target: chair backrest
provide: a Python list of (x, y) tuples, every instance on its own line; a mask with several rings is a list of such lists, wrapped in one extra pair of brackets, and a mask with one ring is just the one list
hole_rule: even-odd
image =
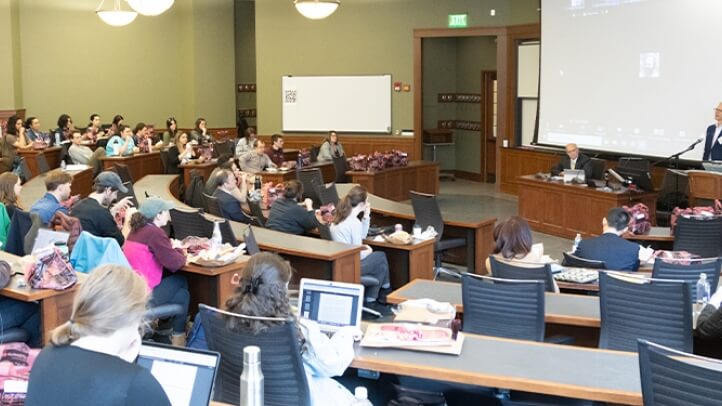
[(710, 406), (719, 405), (722, 398), (722, 361), (698, 356), (688, 353), (678, 351), (643, 340), (638, 340), (640, 377), (643, 397), (643, 404), (649, 406), (674, 405), (685, 405)]
[(261, 252), (251, 226), (249, 226), (247, 231), (244, 237), (244, 242), (246, 245), (246, 250), (249, 255), (253, 255)]
[(239, 242), (233, 231), (229, 220), (225, 219), (223, 221), (219, 221), (219, 227), (221, 234), (223, 243), (227, 243), (235, 247), (239, 245)]
[(177, 239), (181, 240), (189, 236), (211, 238), (213, 233), (214, 225), (213, 221), (207, 219), (201, 214), (199, 210), (174, 208), (170, 210), (171, 223), (174, 237)]
[(323, 184), (319, 185), (316, 185), (317, 193), (321, 205), (324, 205), (332, 203), (337, 207), (340, 199), (334, 182), (327, 185)]
[(591, 158), (592, 172), (592, 179), (604, 179), (604, 174), (606, 170), (606, 160), (597, 158)]
[(567, 252), (563, 252), (563, 260), (562, 265), (566, 266), (587, 268), (594, 269), (606, 269), (606, 265), (604, 261), (600, 261), (592, 260), (581, 258), (577, 256)]
[(676, 280), (681, 280), (687, 282), (690, 289), (690, 300), (695, 302), (697, 293), (696, 284), (701, 273), (705, 273), (707, 280), (710, 285), (710, 294), (714, 293), (717, 288), (718, 283), (722, 266), (722, 258), (704, 259), (698, 260), (694, 259), (690, 260), (688, 264), (675, 263), (667, 262), (660, 258), (656, 258), (653, 269), (652, 278)]
[(203, 193), (202, 198), (204, 203), (204, 207), (207, 212), (215, 216), (224, 217), (223, 212), (219, 205), (216, 197)]
[(118, 195), (117, 199), (119, 200), (125, 197), (130, 197), (134, 207), (138, 207), (139, 203), (135, 194), (132, 182), (124, 182), (123, 185), (127, 188), (127, 192), (125, 193), (120, 192), (122, 191), (118, 191)]
[(537, 267), (525, 267), (515, 266), (498, 260), (491, 255), (489, 258), (491, 268), (491, 272), (494, 277), (505, 279), (518, 280), (535, 280), (542, 281), (544, 284), (545, 291), (552, 292), (554, 291), (554, 282), (550, 264), (541, 264)]
[(127, 165), (119, 163), (114, 163), (112, 167), (111, 166), (111, 170), (117, 173), (121, 179), (123, 183), (129, 182), (133, 182), (133, 179), (130, 171)]
[(627, 351), (637, 351), (637, 339), (650, 340), (681, 351), (692, 352), (692, 305), (689, 297), (690, 290), (683, 281), (653, 279), (608, 272), (599, 272), (601, 326), (599, 344), (599, 348)]
[(45, 155), (42, 153), (38, 153), (35, 157), (39, 173), (45, 173), (51, 170), (50, 169), (50, 168)]
[(424, 231), (429, 226), (433, 226), (438, 234), (437, 239), (440, 239), (443, 234), (444, 228), (443, 218), (439, 207), (435, 195), (421, 193), (413, 191), (410, 191), (410, 195), (412, 206), (416, 220), (416, 224), (420, 225)]
[(313, 202), (315, 207), (320, 207), (320, 202), (319, 197), (315, 186), (324, 184), (323, 177), (320, 169), (316, 168), (311, 169), (304, 169), (297, 172), (298, 181), (302, 183), (303, 187), (303, 198), (310, 198)]
[(160, 158), (163, 169), (163, 174), (168, 174), (168, 163), (169, 153), (168, 149), (164, 149), (166, 148), (160, 150)]
[(544, 282), (536, 280), (511, 280), (463, 273), (462, 278), (462, 297), (464, 308), (463, 331), (478, 334), (509, 338), (539, 341), (544, 341), (545, 325)]
[(718, 217), (702, 220), (691, 218), (687, 218), (680, 216), (677, 220), (675, 231), (675, 237), (673, 247), (674, 251), (684, 250), (699, 255), (704, 258), (718, 257), (721, 253), (722, 243), (722, 217)]
[(278, 323), (257, 334), (240, 327), (229, 328), (229, 322), (234, 320), (240, 322), (249, 317), (223, 311), (201, 304), (200, 309), (201, 319), (209, 349), (221, 353), (221, 358), (214, 393), (214, 400), (237, 405), (240, 395), (240, 378), (243, 368), (243, 349), (248, 345), (259, 346), (261, 357), (261, 369), (264, 376), (264, 405), (310, 405), (310, 392), (302, 360), (299, 339), (295, 322), (291, 319), (269, 319)]
[(261, 227), (265, 227), (266, 220), (267, 220), (263, 213), (261, 206), (259, 201), (250, 199), (247, 199), (247, 202), (250, 209), (252, 215)]
[(348, 169), (348, 164), (345, 156), (333, 156), (333, 160), (335, 175), (335, 183), (347, 183), (348, 179), (346, 172)]
[(317, 228), (322, 239), (331, 241), (333, 240), (332, 235), (330, 231), (330, 226), (326, 224), (319, 224)]
[(218, 142), (214, 142), (214, 153), (216, 156), (220, 156), (224, 154), (233, 154), (235, 153), (234, 149), (235, 145), (234, 145), (233, 141), (229, 140), (229, 141)]
[(320, 150), (320, 147), (316, 145), (314, 145), (310, 147), (309, 153), (310, 161), (313, 162), (317, 162), (317, 157)]
[(27, 162), (24, 157), (21, 157), (19, 161), (18, 168), (18, 173), (19, 177), (23, 180), (23, 183), (26, 182), (32, 178), (32, 174), (30, 170)]

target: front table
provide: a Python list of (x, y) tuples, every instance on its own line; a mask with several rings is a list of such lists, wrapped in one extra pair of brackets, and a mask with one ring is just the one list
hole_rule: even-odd
[(630, 206), (637, 203), (643, 203), (649, 208), (650, 218), (654, 224), (657, 193), (622, 190), (608, 192), (582, 185), (565, 184), (560, 182), (538, 179), (533, 175), (522, 176), (517, 180), (519, 195), (519, 215), (526, 219), (533, 230), (566, 238), (573, 239), (577, 233), (585, 237), (601, 235), (602, 229), (602, 219), (606, 216), (609, 209), (625, 205)]

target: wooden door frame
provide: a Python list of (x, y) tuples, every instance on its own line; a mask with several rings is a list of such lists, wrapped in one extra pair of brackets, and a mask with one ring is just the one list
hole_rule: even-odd
[[(542, 26), (538, 23), (532, 24), (491, 27), (474, 27), (458, 29), (441, 28), (413, 29), (413, 80), (415, 91), (413, 95), (415, 147), (415, 156), (422, 157), (423, 147), (423, 53), (422, 43), (424, 39), (435, 38), (492, 36), (497, 39), (497, 127), (496, 150), (498, 157), (503, 139), (508, 139), (510, 145), (514, 147), (515, 121), (515, 107), (517, 56), (517, 46), (519, 42), (534, 39), (540, 39)], [(496, 177), (500, 179), (500, 159), (496, 161)], [(496, 182), (496, 189), (499, 190), (499, 182)]]
[(487, 97), (490, 92), (493, 96), (493, 81), (498, 79), (496, 70), (481, 70), (481, 101), (480, 110), (481, 138), (480, 152), (482, 157), (481, 162), (481, 182), (488, 183), (486, 182), (495, 183), (489, 181), (488, 165), (487, 161), (489, 155), (487, 149), (488, 142), (486, 134), (488, 130), (493, 132), (493, 101)]

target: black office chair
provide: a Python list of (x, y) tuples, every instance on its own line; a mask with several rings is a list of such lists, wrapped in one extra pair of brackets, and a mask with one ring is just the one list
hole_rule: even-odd
[(242, 327), (242, 323), (250, 319), (246, 316), (223, 311), (200, 303), (200, 315), (209, 349), (221, 353), (221, 359), (214, 391), (214, 400), (222, 402), (236, 404), (240, 396), (240, 376), (243, 369), (243, 349), (251, 345), (260, 347), (261, 353), (261, 368), (264, 378), (264, 405), (300, 405), (310, 406), (310, 392), (302, 359), (296, 323), (295, 319), (267, 318), (263, 319), (274, 324), (257, 334)]
[(316, 187), (318, 185), (324, 185), (323, 177), (320, 169), (315, 168), (313, 169), (304, 169), (296, 172), (298, 180), (303, 186), (303, 198), (310, 198), (313, 202), (313, 206), (317, 208), (320, 206), (320, 201)]
[(4, 329), (0, 335), (0, 344), (15, 342), (22, 342), (26, 343), (29, 339), (29, 335), (28, 331), (22, 328), (17, 327), (15, 328)]
[(670, 218), (673, 211), (676, 207), (685, 208), (689, 207), (688, 197), (689, 191), (689, 185), (687, 172), (670, 169), (666, 169), (657, 201), (656, 214), (657, 225), (666, 227), (670, 225)]
[(118, 163), (114, 163), (110, 170), (111, 170), (117, 173), (123, 183), (129, 182), (133, 183), (133, 179), (130, 171), (127, 165)]
[(463, 332), (501, 337), (537, 341), (543, 341), (545, 330), (544, 282), (537, 280), (511, 280), (464, 273), (462, 277), (462, 297), (464, 309), (464, 317)]
[(320, 150), (320, 147), (316, 145), (312, 145), (310, 148), (309, 152), (310, 162), (317, 162), (317, 157)]
[(223, 212), (220, 206), (216, 197), (203, 193), (202, 196), (205, 211), (215, 216), (224, 218)]
[(205, 218), (199, 210), (191, 209), (186, 209), (174, 208), (170, 210), (171, 223), (174, 237), (179, 240), (181, 240), (189, 236), (201, 237), (206, 238), (211, 238), (213, 234), (214, 225), (213, 221)]
[(348, 170), (348, 164), (344, 155), (339, 157), (333, 157), (333, 161), (335, 176), (335, 183), (348, 183), (348, 178), (346, 174)]
[(18, 167), (18, 174), (22, 181), (24, 183), (28, 181), (32, 178), (32, 174), (30, 170), (27, 161), (22, 156), (19, 160)]
[(160, 158), (164, 174), (168, 174), (169, 150), (165, 148), (160, 150)]
[(684, 405), (711, 406), (719, 405), (722, 398), (722, 361), (703, 357), (665, 347), (645, 340), (638, 340), (639, 363), (643, 401), (645, 406)]
[(618, 168), (626, 168), (648, 172), (650, 169), (650, 163), (648, 159), (632, 157), (621, 157), (618, 161)]
[(214, 155), (216, 156), (220, 156), (225, 154), (229, 154), (233, 155), (235, 153), (234, 149), (234, 145), (232, 141), (225, 141), (221, 142), (214, 142)]
[(438, 234), (436, 240), (434, 248), (435, 254), (435, 279), (440, 274), (444, 274), (456, 277), (461, 277), (458, 273), (444, 269), (441, 262), (443, 252), (447, 250), (465, 246), (467, 241), (463, 238), (451, 238), (443, 239), (444, 224), (440, 209), (436, 200), (436, 196), (412, 191), (410, 193), (412, 206), (416, 220), (416, 224), (420, 225), (424, 231), (428, 226), (432, 226)]
[(257, 222), (259, 226), (264, 227), (266, 223), (267, 219), (264, 215), (259, 201), (250, 199), (247, 199), (247, 203), (251, 211), (251, 214), (256, 222)]
[(708, 282), (710, 286), (710, 294), (713, 294), (717, 288), (720, 276), (720, 272), (722, 267), (722, 258), (698, 259), (690, 259), (688, 264), (683, 264), (668, 262), (660, 258), (656, 258), (653, 269), (652, 278), (661, 279), (679, 280), (687, 282), (690, 292), (690, 300), (695, 302), (697, 293), (696, 284), (701, 273), (705, 273)]
[(332, 234), (331, 234), (329, 225), (325, 224), (319, 224), (318, 229), (321, 238), (325, 240), (332, 241), (333, 241)]
[(563, 258), (562, 265), (564, 266), (585, 268), (594, 269), (606, 269), (606, 265), (604, 261), (591, 260), (582, 258), (567, 252), (563, 252)]
[(247, 232), (244, 237), (244, 243), (246, 244), (245, 248), (248, 255), (253, 255), (261, 252), (251, 226), (248, 226)]
[(128, 192), (124, 193), (118, 190), (118, 194), (117, 201), (126, 197), (130, 197), (130, 199), (134, 207), (139, 207), (139, 203), (135, 194), (132, 182), (126, 182), (122, 184), (126, 187), (127, 191)]
[(59, 162), (65, 161), (66, 165), (74, 164), (69, 154), (69, 146), (73, 144), (71, 144), (65, 143), (67, 144), (62, 144), (61, 148), (59, 152)]
[(701, 219), (687, 218), (680, 216), (677, 220), (673, 250), (677, 251), (682, 250), (687, 251), (705, 258), (720, 257), (722, 246), (722, 217), (717, 217), (709, 219)]
[(322, 184), (320, 185), (316, 185), (316, 192), (319, 198), (321, 205), (333, 204), (337, 207), (340, 200), (335, 184), (335, 182), (326, 185)]
[(604, 174), (606, 170), (606, 160), (597, 158), (591, 158), (592, 174), (592, 179), (600, 180), (604, 179)]
[(681, 351), (692, 352), (692, 304), (690, 298), (690, 290), (684, 281), (654, 279), (609, 272), (599, 272), (601, 325), (599, 343), (599, 348), (626, 351), (637, 351), (637, 339), (650, 340)]
[(498, 278), (514, 280), (535, 280), (542, 281), (546, 292), (555, 292), (555, 286), (550, 264), (544, 264), (537, 267), (521, 267), (512, 265), (498, 260), (491, 255), (489, 258), (491, 269), (491, 273), (494, 277)]
[(42, 174), (50, 171), (50, 168), (46, 158), (44, 154), (39, 152), (36, 156), (36, 161), (38, 168), (39, 173)]

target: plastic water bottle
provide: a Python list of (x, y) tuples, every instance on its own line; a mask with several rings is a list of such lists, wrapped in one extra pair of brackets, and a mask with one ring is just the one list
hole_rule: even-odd
[(63, 170), (67, 169), (66, 168), (66, 163), (64, 159), (62, 160), (61, 160), (60, 164), (60, 168)]
[(576, 252), (577, 249), (582, 240), (581, 234), (577, 233), (575, 238), (574, 241), (573, 246), (572, 253)]
[(696, 284), (696, 302), (699, 304), (704, 304), (708, 302), (710, 298), (710, 286), (705, 273), (701, 273), (699, 278)]
[(60, 132), (55, 132), (55, 145), (60, 145), (61, 143), (61, 139)]
[(214, 223), (214, 227), (211, 242), (211, 249), (214, 250), (219, 250), (222, 245), (222, 238), (219, 226), (219, 222), (215, 221)]
[(367, 388), (362, 386), (356, 387), (354, 392), (355, 400), (350, 405), (357, 406), (374, 406), (368, 399), (368, 395)]
[(299, 170), (303, 168), (303, 160), (299, 152), (299, 155), (297, 157), (297, 166), (296, 166)]
[(264, 377), (261, 368), (260, 348), (256, 346), (248, 346), (244, 348), (244, 360), (243, 371), (240, 378), (240, 406), (264, 406)]

